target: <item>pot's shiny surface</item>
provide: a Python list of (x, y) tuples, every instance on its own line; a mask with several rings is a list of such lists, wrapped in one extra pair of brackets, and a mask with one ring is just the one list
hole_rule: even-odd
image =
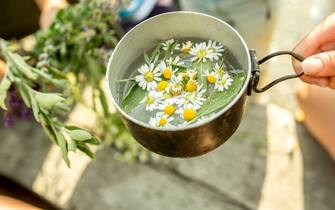
[[(157, 16), (147, 20), (136, 27), (125, 35), (119, 43), (109, 61), (107, 72), (107, 80), (114, 105), (121, 115), (126, 126), (135, 139), (146, 148), (154, 152), (165, 156), (176, 157), (192, 157), (201, 155), (214, 149), (226, 141), (235, 131), (239, 125), (245, 109), (247, 94), (247, 88), (251, 74), (251, 61), (248, 49), (244, 41), (238, 33), (230, 26), (224, 22), (214, 17), (198, 13), (190, 12), (173, 12)], [(212, 117), (184, 128), (153, 128), (146, 124), (131, 117), (120, 108), (121, 95), (118, 91), (120, 90), (119, 85), (121, 84), (115, 81), (122, 78), (128, 73), (130, 64), (140, 55), (146, 50), (150, 49), (154, 44), (161, 40), (165, 40), (171, 38), (189, 38), (191, 37), (215, 40), (225, 44), (230, 49), (240, 62), (247, 74), (247, 77), (238, 95), (225, 107)]]

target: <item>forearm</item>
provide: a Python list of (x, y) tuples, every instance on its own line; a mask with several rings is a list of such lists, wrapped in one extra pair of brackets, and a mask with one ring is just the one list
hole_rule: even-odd
[(56, 7), (60, 8), (65, 6), (67, 3), (67, 1), (65, 0), (35, 0), (36, 3), (40, 9), (41, 10), (43, 10), (47, 8)]

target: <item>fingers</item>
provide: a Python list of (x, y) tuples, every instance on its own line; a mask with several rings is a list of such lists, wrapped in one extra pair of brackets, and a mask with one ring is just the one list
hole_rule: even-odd
[(302, 69), (306, 75), (312, 76), (315, 77), (330, 77), (335, 76), (335, 51), (329, 51), (331, 52), (326, 52), (315, 55), (308, 58), (303, 61), (301, 65)]

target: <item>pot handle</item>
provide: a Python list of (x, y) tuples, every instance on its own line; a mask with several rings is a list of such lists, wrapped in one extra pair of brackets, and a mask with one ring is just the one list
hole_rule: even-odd
[(260, 70), (259, 65), (263, 64), (263, 63), (272, 58), (281, 55), (290, 55), (297, 60), (301, 62), (305, 59), (304, 57), (292, 51), (280, 51), (273, 53), (270, 54), (259, 60), (257, 60), (256, 54), (256, 50), (250, 50), (250, 54), (252, 63), (252, 71), (251, 78), (248, 89), (248, 95), (251, 95), (252, 91), (257, 92), (255, 93), (260, 93), (265, 91), (277, 84), (283, 81), (291, 79), (298, 78), (304, 75), (304, 71), (297, 74), (287, 75), (279, 78), (271, 82), (265, 86), (263, 87), (258, 87), (260, 72)]

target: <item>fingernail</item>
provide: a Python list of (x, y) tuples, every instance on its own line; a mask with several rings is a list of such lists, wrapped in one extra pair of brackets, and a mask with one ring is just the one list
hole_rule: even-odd
[(305, 74), (310, 75), (312, 75), (320, 71), (322, 71), (323, 65), (322, 61), (320, 59), (316, 58), (308, 58), (302, 62), (302, 68)]

